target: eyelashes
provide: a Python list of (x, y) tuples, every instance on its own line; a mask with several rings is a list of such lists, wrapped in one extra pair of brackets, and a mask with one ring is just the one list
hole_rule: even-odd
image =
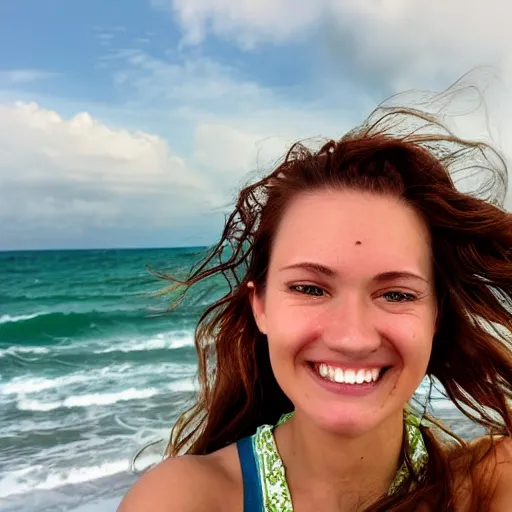
[(305, 295), (309, 295), (311, 296), (318, 297), (325, 296), (327, 293), (323, 289), (319, 287), (314, 285), (302, 284), (292, 285), (288, 287), (290, 291)]
[(382, 296), (389, 302), (411, 302), (417, 300), (417, 296), (411, 293), (402, 292), (398, 291), (391, 291), (383, 294)]
[[(329, 294), (322, 288), (318, 286), (309, 284), (297, 284), (288, 286), (288, 289), (292, 292), (303, 295), (314, 297), (323, 297)], [(382, 297), (388, 302), (393, 303), (397, 303), (412, 302), (417, 300), (418, 296), (413, 293), (395, 290), (391, 290), (379, 295)]]

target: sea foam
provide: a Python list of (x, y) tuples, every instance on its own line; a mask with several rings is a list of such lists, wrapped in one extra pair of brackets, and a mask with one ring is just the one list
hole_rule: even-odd
[(97, 465), (82, 467), (75, 467), (52, 473), (48, 473), (46, 468), (40, 465), (27, 467), (11, 471), (0, 480), (0, 498), (27, 493), (37, 490), (45, 490), (54, 489), (65, 485), (83, 483), (109, 476), (129, 470), (129, 459), (105, 462)]
[(194, 345), (194, 340), (192, 335), (188, 335), (169, 333), (160, 333), (155, 336), (150, 338), (132, 340), (107, 347), (108, 348), (100, 348), (93, 351), (94, 354), (104, 354), (116, 352), (128, 353), (131, 352), (142, 352), (154, 350), (176, 349)]
[(0, 316), (0, 324), (14, 323), (18, 322), (32, 319), (46, 314), (45, 312), (39, 312), (37, 313), (22, 315), (13, 316), (6, 314)]
[(28, 411), (42, 411), (46, 412), (61, 408), (74, 408), (79, 407), (102, 406), (114, 404), (118, 402), (150, 398), (162, 392), (155, 388), (139, 389), (131, 388), (123, 391), (111, 393), (99, 393), (70, 396), (62, 400), (45, 402), (45, 401), (23, 398), (18, 401), (18, 409)]

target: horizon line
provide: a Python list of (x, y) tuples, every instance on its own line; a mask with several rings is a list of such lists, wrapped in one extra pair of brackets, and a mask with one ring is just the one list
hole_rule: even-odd
[(107, 251), (120, 250), (118, 251), (127, 250), (157, 250), (180, 249), (199, 249), (211, 247), (216, 244), (212, 244), (210, 245), (188, 245), (166, 246), (148, 246), (138, 247), (134, 246), (126, 247), (98, 247), (76, 248), (35, 248), (13, 249), (0, 249), (0, 253), (19, 252), (40, 252), (63, 251)]

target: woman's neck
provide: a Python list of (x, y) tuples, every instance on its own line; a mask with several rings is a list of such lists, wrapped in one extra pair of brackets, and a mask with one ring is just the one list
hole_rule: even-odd
[[(399, 411), (370, 432), (358, 437), (347, 437), (329, 433), (315, 425), (298, 412), (289, 420), (275, 431), (275, 435), (277, 446), (286, 469), (288, 483), (293, 496), (295, 490), (313, 496), (318, 489), (318, 494), (327, 492), (331, 495), (329, 501), (333, 503), (358, 503), (370, 501), (387, 492), (396, 474), (400, 460), (403, 434), (403, 412)], [(356, 510), (356, 507), (342, 506), (342, 510)]]

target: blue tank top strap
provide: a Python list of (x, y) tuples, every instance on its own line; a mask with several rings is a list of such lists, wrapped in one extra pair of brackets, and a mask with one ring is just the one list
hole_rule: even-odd
[(244, 507), (244, 512), (263, 512), (263, 506), (261, 484), (253, 447), (253, 437), (247, 437), (237, 441), (237, 446), (242, 473), (243, 485)]
[[(286, 469), (278, 452), (273, 433), (274, 425), (261, 425), (253, 436), (244, 438), (237, 442), (237, 446), (243, 478), (244, 512), (293, 512), (293, 503), (286, 476)], [(387, 493), (391, 495), (400, 490), (409, 477), (410, 466), (415, 473), (417, 481), (423, 479), (428, 458), (428, 453), (425, 445), (420, 427), (421, 420), (412, 410), (406, 409), (404, 417), (409, 465), (404, 462), (398, 471)], [(289, 413), (281, 418), (278, 425), (290, 418), (293, 413)]]

